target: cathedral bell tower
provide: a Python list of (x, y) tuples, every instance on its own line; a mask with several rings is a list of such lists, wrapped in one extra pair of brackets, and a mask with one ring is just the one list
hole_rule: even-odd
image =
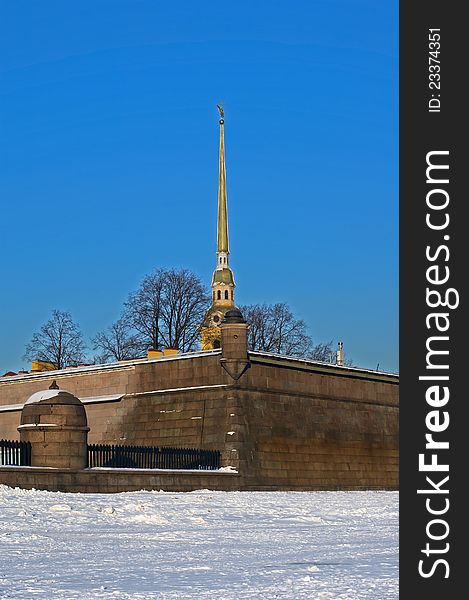
[(221, 347), (221, 334), (220, 325), (226, 312), (235, 308), (234, 299), (234, 291), (235, 285), (233, 273), (229, 265), (228, 223), (226, 189), (226, 176), (224, 142), (224, 112), (221, 104), (217, 106), (220, 114), (220, 131), (219, 170), (218, 189), (218, 214), (217, 237), (217, 265), (213, 274), (211, 287), (212, 291), (212, 304), (205, 316), (201, 331), (201, 346), (204, 351)]

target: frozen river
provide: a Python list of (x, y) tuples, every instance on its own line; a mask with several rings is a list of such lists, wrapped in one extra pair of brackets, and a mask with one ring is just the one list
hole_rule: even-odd
[(398, 494), (394, 492), (218, 492), (203, 491), (188, 493), (138, 492), (104, 495), (71, 494), (18, 490), (0, 486), (0, 598), (58, 600), (93, 599), (126, 600), (155, 599), (168, 600), (189, 598), (223, 600), (259, 599), (318, 600), (396, 600), (398, 596)]

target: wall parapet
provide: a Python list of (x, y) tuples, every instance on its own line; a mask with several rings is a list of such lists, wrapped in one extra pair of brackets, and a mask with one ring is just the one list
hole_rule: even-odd
[(399, 375), (395, 373), (391, 373), (358, 367), (340, 366), (335, 364), (288, 356), (268, 352), (250, 351), (249, 356), (251, 362), (261, 364), (295, 370), (328, 375), (333, 375), (348, 378), (383, 382), (398, 385), (399, 383)]
[(213, 471), (202, 471), (177, 470), (100, 468), (77, 470), (36, 467), (19, 467), (5, 466), (0, 468), (0, 484), (27, 489), (33, 489), (53, 491), (89, 493), (113, 493), (146, 490), (177, 492), (195, 491), (202, 489), (225, 491), (234, 491), (240, 488), (240, 476), (238, 472), (226, 470)]

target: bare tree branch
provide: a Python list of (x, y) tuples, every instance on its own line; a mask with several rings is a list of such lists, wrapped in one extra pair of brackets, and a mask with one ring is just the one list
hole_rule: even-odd
[(131, 333), (128, 323), (123, 319), (119, 319), (106, 330), (98, 333), (92, 340), (94, 350), (101, 350), (101, 354), (95, 359), (99, 362), (108, 362), (111, 360), (117, 361), (126, 360), (137, 358), (145, 354), (147, 348), (143, 346), (137, 335)]
[(49, 362), (54, 365), (56, 369), (61, 369), (67, 366), (75, 366), (84, 361), (84, 351), (85, 347), (79, 327), (73, 321), (69, 312), (63, 312), (59, 310), (53, 310), (51, 319), (41, 327), (40, 331), (33, 334), (31, 341), (27, 344), (23, 358), (26, 360), (39, 360)]
[(250, 326), (248, 337), (249, 347), (253, 350), (259, 350), (294, 356), (306, 356), (310, 350), (312, 345), (311, 339), (307, 332), (307, 328), (304, 320), (296, 319), (287, 305), (283, 303), (278, 303), (273, 305), (261, 304), (241, 306), (240, 309)]
[(333, 347), (333, 342), (332, 340), (326, 343), (319, 343), (313, 347), (309, 353), (308, 358), (319, 361), (323, 362), (334, 363), (336, 362), (336, 353)]
[(157, 269), (151, 274), (146, 276), (142, 282), (138, 290), (134, 293), (130, 294), (128, 299), (124, 306), (124, 311), (123, 318), (128, 324), (132, 328), (136, 331), (140, 341), (154, 348), (159, 348), (161, 341), (160, 328), (162, 295), (165, 273), (164, 269)]
[(144, 345), (158, 348), (162, 345), (178, 349), (184, 352), (192, 350), (198, 346), (199, 332), (198, 328), (203, 319), (209, 301), (209, 297), (200, 279), (194, 274), (187, 270), (174, 270), (159, 269), (145, 277), (139, 289), (131, 295), (125, 305), (124, 320), (131, 328), (135, 330), (138, 341)]
[[(333, 347), (333, 341), (325, 343), (314, 344), (307, 331), (306, 323), (300, 319), (296, 319), (286, 303), (278, 303), (273, 305), (261, 304), (244, 305), (239, 307), (250, 327), (248, 335), (248, 343), (251, 350), (256, 350), (277, 353), (292, 356), (308, 358), (314, 360), (331, 363), (336, 363), (336, 353)], [(349, 359), (344, 362), (348, 366), (352, 366), (352, 361)]]

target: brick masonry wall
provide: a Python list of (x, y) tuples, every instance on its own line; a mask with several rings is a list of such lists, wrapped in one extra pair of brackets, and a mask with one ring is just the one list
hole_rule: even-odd
[(244, 474), (243, 489), (398, 489), (398, 385), (364, 379), (332, 376), (254, 363), (237, 391), (239, 417), (231, 443), (236, 445), (240, 455), (239, 470)]
[(159, 490), (175, 492), (180, 492), (207, 489), (229, 491), (238, 489), (238, 475), (234, 473), (202, 471), (189, 473), (173, 471), (162, 472), (152, 471), (135, 471), (123, 469), (107, 469), (74, 471), (61, 469), (45, 469), (22, 467), (18, 468), (10, 467), (0, 467), (0, 484), (27, 489), (37, 489), (55, 491), (91, 493), (113, 493), (127, 491), (150, 490)]
[[(297, 362), (251, 358), (252, 366), (236, 384), (219, 365), (219, 355), (189, 359), (139, 364), (115, 373), (116, 381), (112, 380), (111, 373), (68, 376), (58, 382), (60, 386), (73, 392), (80, 397), (116, 393), (127, 393), (121, 401), (86, 404), (90, 443), (117, 443), (133, 445), (187, 446), (222, 450), (223, 464), (238, 467), (240, 474), (236, 481), (238, 489), (395, 489), (398, 485), (398, 378), (344, 370), (311, 370)], [(0, 437), (17, 438), (16, 428), (19, 422), (19, 412), (1, 412), (0, 419)], [(11, 400), (17, 403), (25, 401), (22, 390), (8, 393)], [(47, 387), (42, 379), (31, 392)], [(216, 388), (181, 389), (216, 385)], [(0, 386), (0, 398), (4, 401), (4, 387)]]
[(44, 373), (36, 376), (25, 376), (20, 378), (0, 380), (0, 406), (10, 404), (22, 404), (35, 392), (49, 388), (53, 380), (56, 380), (59, 387), (79, 397), (102, 396), (113, 394), (125, 394), (127, 390), (132, 390), (135, 376), (135, 367), (124, 367), (105, 371), (90, 371), (82, 373), (76, 372), (72, 369), (66, 370), (52, 376)]
[(86, 409), (90, 430), (89, 439), (90, 443), (104, 443), (155, 446), (192, 447), (223, 450), (225, 444), (226, 434), (229, 430), (230, 408), (226, 401), (224, 387), (214, 390), (202, 390), (147, 394), (136, 397), (125, 397), (119, 402), (87, 405)]
[(219, 363), (220, 355), (219, 354), (192, 357), (140, 362), (129, 364), (116, 364), (106, 368), (76, 369), (72, 368), (50, 374), (44, 373), (11, 378), (0, 378), (0, 406), (11, 404), (21, 404), (35, 392), (47, 389), (54, 379), (60, 388), (70, 392), (80, 398), (118, 394), (131, 394), (156, 390), (176, 388), (189, 386), (212, 385), (226, 382), (226, 375)]
[(0, 439), (19, 440), (19, 434), (16, 428), (19, 426), (20, 422), (21, 411), (16, 411), (0, 412)]
[(396, 408), (359, 405), (349, 402), (300, 398), (284, 395), (275, 395), (253, 391), (240, 393), (244, 422), (237, 427), (237, 433), (233, 438), (233, 444), (239, 437), (240, 470), (244, 475), (244, 489), (395, 489), (398, 485), (398, 441), (396, 423), (398, 417)]
[[(133, 408), (132, 396), (155, 390), (217, 385), (229, 382), (229, 378), (219, 363), (220, 353), (201, 357), (143, 362), (130, 365), (118, 364), (106, 369), (77, 370), (69, 369), (51, 374), (44, 373), (16, 378), (0, 379), (0, 407), (8, 405), (22, 404), (35, 392), (47, 389), (55, 379), (60, 388), (68, 391), (80, 398), (101, 397), (116, 394), (128, 395), (123, 406), (116, 402), (85, 404), (91, 429), (89, 442), (109, 441), (125, 443), (126, 429), (120, 430), (112, 429), (112, 423), (127, 421), (124, 416)], [(16, 411), (0, 412), (0, 439), (20, 439), (17, 430), (20, 418), (20, 410)], [(129, 440), (136, 439), (135, 430), (129, 430)], [(147, 437), (142, 430), (139, 440)], [(146, 413), (146, 405), (144, 400), (141, 405)], [(197, 433), (186, 438), (197, 438)], [(142, 417), (136, 417), (141, 423)], [(139, 410), (131, 412), (139, 414)]]
[[(320, 372), (286, 366), (287, 362), (276, 365), (274, 361), (268, 364), (253, 359), (251, 367), (241, 381), (243, 387), (254, 389), (268, 390), (272, 392), (286, 392), (310, 397), (342, 399), (361, 403), (368, 402), (374, 405), (386, 405), (399, 406), (399, 393), (398, 378), (394, 377), (387, 381), (378, 374), (370, 374), (344, 370), (344, 374), (339, 376), (326, 371)], [(300, 363), (292, 363), (296, 365)]]

